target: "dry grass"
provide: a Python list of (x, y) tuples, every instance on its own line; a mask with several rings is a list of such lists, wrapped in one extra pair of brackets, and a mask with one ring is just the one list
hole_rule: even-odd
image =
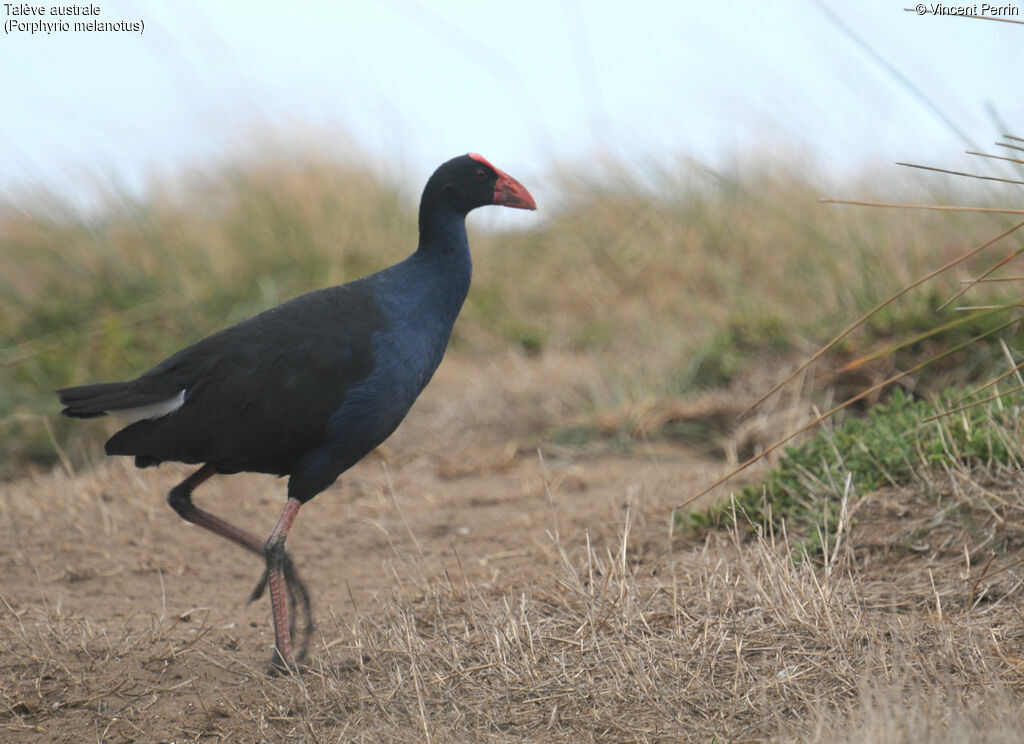
[[(651, 477), (621, 491), (617, 483), (607, 493), (625, 501), (610, 511), (578, 464), (554, 463), (540, 468), (541, 480), (507, 506), (531, 516), (527, 549), (501, 542), (509, 520), (491, 528), (467, 515), (482, 544), (457, 547), (457, 531), (439, 534), (424, 519), (441, 507), (403, 493), (413, 483), (430, 492), (451, 477), (399, 470), (372, 477), (368, 464), (353, 477), (374, 480), (372, 499), (353, 494), (304, 527), (319, 529), (377, 504), (372, 523), (386, 535), (378, 556), (376, 591), (347, 588), (349, 564), (318, 556), (321, 575), (311, 582), (335, 600), (318, 607), (319, 631), (310, 665), (298, 679), (265, 677), (267, 619), (236, 624), (238, 608), (224, 607), (223, 578), (205, 588), (210, 607), (190, 605), (211, 568), (185, 572), (168, 534), (195, 540), (211, 565), (221, 565), (220, 545), (182, 526), (161, 507), (163, 480), (155, 486), (118, 464), (73, 479), (57, 474), (6, 488), (1, 510), (7, 524), (24, 525), (4, 559), (11, 582), (3, 593), (0, 633), (5, 668), (0, 683), (0, 726), (7, 741), (478, 741), (1017, 741), (1021, 725), (1023, 575), (1012, 555), (1024, 541), (1024, 508), (1016, 500), (1017, 476), (955, 473), (929, 484), (947, 499), (944, 509), (915, 488), (850, 498), (846, 512), (857, 516), (856, 526), (831, 537), (824, 565), (794, 564), (785, 535), (712, 532), (699, 539), (668, 534), (664, 507), (679, 489), (656, 489)], [(496, 489), (513, 490), (540, 467), (535, 456), (521, 455), (507, 473), (483, 478)], [(74, 609), (96, 590), (118, 599), (82, 615)], [(225, 508), (253, 502), (248, 484)], [(497, 575), (510, 552), (525, 561)], [(497, 550), (481, 562), (479, 548), (493, 541)], [(141, 496), (119, 498), (134, 483)], [(57, 555), (41, 553), (49, 538)], [(341, 568), (341, 584), (327, 585)]]

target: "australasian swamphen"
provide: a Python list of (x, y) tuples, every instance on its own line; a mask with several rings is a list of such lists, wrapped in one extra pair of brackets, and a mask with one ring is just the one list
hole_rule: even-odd
[[(395, 430), (438, 367), (470, 285), (472, 265), (464, 219), (470, 210), (490, 204), (533, 210), (537, 206), (525, 187), (477, 154), (467, 154), (443, 163), (427, 181), (419, 209), (419, 246), (407, 260), (345, 284), (308, 293), (232, 326), (177, 352), (134, 380), (69, 387), (57, 391), (66, 416), (86, 418), (111, 414), (125, 425), (106, 442), (106, 454), (133, 456), (139, 468), (171, 461), (203, 465), (169, 492), (168, 502), (180, 516), (266, 558), (266, 570), (251, 599), (257, 599), (269, 584), (275, 635), (274, 666), (296, 667), (289, 613), (296, 617), (300, 603), (307, 619), (298, 659), (306, 654), (312, 627), (309, 596), (283, 546), (301, 505), (329, 487), (343, 473), (385, 440)], [(288, 500), (267, 541), (193, 505), (192, 491), (211, 476), (243, 471), (288, 476)]]

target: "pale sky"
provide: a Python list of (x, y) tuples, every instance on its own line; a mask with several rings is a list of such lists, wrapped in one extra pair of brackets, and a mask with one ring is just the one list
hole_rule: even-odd
[[(604, 153), (635, 161), (689, 154), (713, 164), (737, 152), (777, 152), (800, 144), (830, 173), (879, 167), (900, 159), (962, 166), (963, 142), (940, 117), (832, 20), (823, 5), (924, 94), (952, 122), (986, 146), (1000, 134), (986, 108), (993, 105), (1014, 132), (1024, 134), (1022, 87), (1024, 25), (905, 12), (908, 2), (613, 2), (602, 0), (483, 2), (479, 0), (335, 0), (264, 3), (206, 0), (101, 0), (99, 21), (145, 21), (145, 32), (7, 33), (0, 40), (0, 195), (38, 184), (70, 194), (87, 191), (97, 178), (110, 178), (131, 189), (144, 189), (147, 177), (201, 166), (231, 149), (254, 143), (268, 130), (297, 141), (347, 142), (369, 155), (382, 169), (420, 184), (438, 163), (456, 154), (475, 150), (523, 180), (536, 178), (560, 162), (579, 164)], [(49, 17), (19, 18), (0, 3), (0, 20), (55, 20)]]

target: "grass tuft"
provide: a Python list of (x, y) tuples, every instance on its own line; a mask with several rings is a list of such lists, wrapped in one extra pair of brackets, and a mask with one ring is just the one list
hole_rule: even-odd
[(938, 414), (961, 407), (961, 397), (949, 390), (936, 403), (915, 399), (897, 388), (885, 402), (872, 406), (862, 418), (850, 418), (831, 429), (823, 430), (796, 446), (789, 447), (760, 484), (744, 486), (732, 501), (721, 500), (706, 511), (678, 512), (676, 522), (692, 530), (733, 524), (737, 518), (766, 529), (780, 530), (784, 527), (801, 539), (800, 548), (815, 556), (824, 549), (823, 540), (839, 528), (842, 500), (871, 494), (884, 486), (900, 487), (915, 483), (942, 504), (937, 491), (928, 485), (951, 470), (966, 473), (978, 468), (991, 472), (1013, 472), (1024, 466), (1020, 424), (1024, 396), (1015, 393), (944, 416)]

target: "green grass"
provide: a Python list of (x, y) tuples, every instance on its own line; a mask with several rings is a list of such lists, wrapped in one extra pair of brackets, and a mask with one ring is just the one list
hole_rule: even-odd
[[(511, 349), (530, 355), (556, 350), (591, 356), (606, 370), (602, 384), (586, 388), (568, 416), (604, 411), (651, 397), (675, 398), (728, 384), (758, 365), (802, 355), (851, 319), (926, 270), (994, 234), (992, 219), (827, 207), (816, 201), (827, 192), (799, 164), (751, 163), (743, 170), (717, 172), (686, 160), (667, 160), (632, 171), (621, 166), (564, 168), (526, 184), (560, 196), (541, 206), (532, 230), (503, 234), (473, 234), (474, 284), (453, 338), (453, 353), (484, 356)], [(362, 166), (321, 153), (282, 153), (217, 164), (158, 183), (142, 198), (102, 193), (100, 209), (83, 215), (52, 196), (0, 205), (0, 447), (6, 453), (0, 475), (24, 463), (52, 464), (57, 440), (75, 460), (96, 451), (102, 427), (73, 427), (56, 415), (55, 387), (134, 376), (184, 344), (300, 293), (347, 280), (390, 264), (415, 247), (417, 186), (401, 187)], [(930, 292), (912, 296), (840, 349), (844, 355), (863, 353), (881, 340), (936, 321), (931, 310), (956, 287), (948, 280)], [(867, 186), (850, 183), (848, 192), (863, 194)]]
[(996, 400), (972, 406), (960, 412), (936, 418), (937, 414), (964, 406), (956, 392), (947, 390), (936, 403), (912, 398), (897, 388), (884, 402), (870, 408), (864, 417), (849, 419), (831, 429), (825, 429), (796, 446), (789, 447), (761, 483), (745, 486), (729, 500), (721, 500), (708, 510), (677, 513), (677, 523), (692, 530), (731, 524), (735, 517), (745, 523), (781, 531), (783, 526), (813, 555), (821, 549), (822, 534), (835, 534), (840, 512), (840, 502), (849, 485), (851, 496), (869, 494), (886, 485), (898, 486), (919, 483), (928, 491), (927, 483), (951, 468), (1016, 470), (1024, 466), (1020, 420), (1024, 406), (1024, 394), (1011, 393)]

